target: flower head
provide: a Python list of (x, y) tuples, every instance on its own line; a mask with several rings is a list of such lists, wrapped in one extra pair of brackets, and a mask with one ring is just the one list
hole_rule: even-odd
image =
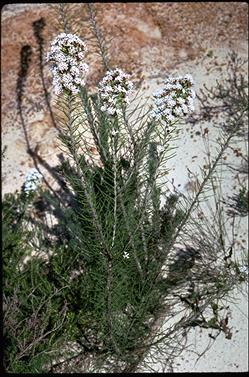
[(51, 63), (51, 71), (53, 75), (53, 86), (56, 94), (60, 94), (63, 90), (75, 94), (79, 92), (80, 85), (85, 85), (85, 80), (88, 70), (88, 65), (84, 62), (85, 54), (87, 50), (86, 44), (77, 35), (62, 33), (55, 38), (51, 44), (51, 48), (47, 56), (47, 61)]
[(151, 113), (152, 118), (156, 120), (162, 120), (169, 124), (177, 120), (177, 118), (181, 117), (194, 110), (193, 102), (195, 97), (195, 92), (193, 88), (194, 81), (190, 75), (186, 75), (182, 77), (171, 77), (166, 79), (164, 83), (164, 87), (155, 93), (153, 94), (154, 100), (154, 108)]
[(117, 68), (113, 70), (109, 70), (99, 84), (99, 93), (103, 104), (101, 108), (102, 111), (107, 113), (111, 115), (114, 115), (120, 112), (123, 103), (129, 103), (129, 97), (132, 91), (133, 83), (129, 80), (130, 76), (122, 71), (121, 69)]
[(23, 189), (25, 193), (34, 192), (36, 189), (38, 185), (40, 180), (41, 180), (42, 176), (37, 169), (33, 168), (26, 173), (25, 177), (25, 181), (23, 187)]

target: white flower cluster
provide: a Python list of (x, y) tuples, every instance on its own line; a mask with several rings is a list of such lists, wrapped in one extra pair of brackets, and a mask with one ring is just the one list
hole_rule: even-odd
[(35, 191), (42, 176), (37, 169), (33, 168), (28, 171), (25, 176), (25, 181), (23, 187), (24, 192), (29, 193), (29, 192), (33, 192)]
[(192, 78), (190, 75), (186, 75), (182, 77), (173, 77), (167, 78), (164, 82), (164, 87), (157, 92), (153, 94), (155, 106), (151, 113), (152, 117), (156, 120), (163, 120), (167, 123), (171, 123), (177, 120), (177, 118), (181, 117), (194, 110), (193, 104), (195, 96), (195, 92), (193, 88), (194, 83)]
[(51, 44), (51, 49), (47, 56), (47, 61), (52, 63), (51, 70), (53, 77), (53, 86), (56, 94), (60, 94), (64, 89), (74, 94), (79, 93), (79, 85), (85, 85), (85, 80), (89, 67), (84, 61), (85, 57), (85, 53), (87, 50), (86, 44), (76, 35), (72, 34), (60, 33)]
[(248, 273), (248, 267), (249, 266), (243, 265), (238, 267), (240, 272), (243, 273), (249, 274)]
[(129, 103), (129, 97), (132, 91), (133, 83), (129, 80), (130, 76), (122, 71), (121, 69), (117, 68), (113, 70), (109, 70), (99, 84), (99, 91), (100, 97), (103, 103), (101, 110), (111, 115), (114, 115), (121, 112), (121, 104)]

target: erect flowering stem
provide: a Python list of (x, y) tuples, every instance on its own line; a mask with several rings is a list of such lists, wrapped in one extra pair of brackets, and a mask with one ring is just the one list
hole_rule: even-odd
[(114, 216), (113, 231), (112, 242), (111, 246), (113, 249), (116, 235), (117, 217), (117, 170), (116, 151), (115, 142), (116, 134), (115, 134), (113, 135), (112, 136), (112, 143), (113, 161), (113, 166), (114, 172), (113, 176), (114, 194)]
[[(101, 243), (104, 247), (104, 253), (110, 261), (112, 258), (111, 254), (105, 240), (103, 233), (102, 227), (93, 203), (91, 197), (90, 191), (87, 185), (87, 181), (85, 175), (80, 166), (79, 157), (75, 147), (71, 143), (66, 145), (69, 149), (70, 153), (71, 153), (76, 165), (76, 170), (86, 197), (89, 206), (93, 216), (94, 222), (95, 227)], [(72, 123), (73, 121), (71, 117), (72, 101), (71, 95), (67, 95), (69, 111), (68, 120), (66, 123), (67, 128), (69, 133), (69, 137), (71, 141), (73, 140)]]
[(144, 259), (147, 264), (148, 261), (148, 251), (146, 241), (144, 227), (142, 222), (140, 225), (141, 234), (143, 243), (144, 253)]
[(153, 121), (150, 121), (147, 126), (147, 127), (144, 132), (143, 138), (140, 142), (134, 144), (134, 163), (130, 168), (128, 172), (128, 177), (122, 188), (120, 189), (120, 193), (124, 192), (132, 177), (137, 174), (139, 168), (139, 164), (142, 160), (142, 157), (144, 153), (144, 150), (153, 131), (155, 124)]
[(112, 309), (112, 283), (113, 279), (112, 268), (112, 260), (108, 260), (107, 282), (107, 319), (110, 335), (112, 343), (117, 354), (121, 355), (121, 352), (114, 337), (113, 332), (113, 325), (112, 320), (113, 322)]
[[(132, 230), (132, 234), (130, 231), (129, 234), (129, 238), (130, 238), (126, 245), (125, 249), (129, 247), (130, 243), (131, 244), (133, 248), (134, 243), (133, 240), (133, 234), (136, 234), (137, 231), (143, 227), (143, 222), (146, 214), (147, 204), (152, 191), (156, 183), (156, 172), (161, 163), (163, 159), (163, 153), (161, 153), (158, 158), (157, 165), (156, 163), (155, 170), (155, 178), (152, 183), (148, 182), (144, 195), (143, 199), (139, 206), (141, 209), (139, 220), (135, 229)], [(148, 127), (149, 136), (151, 131), (152, 133), (153, 127), (154, 126), (155, 126), (154, 122), (151, 122)], [(142, 139), (141, 146), (139, 146), (139, 150), (141, 151), (143, 144), (145, 147), (146, 143), (144, 139), (143, 141)], [(168, 134), (164, 132), (164, 145), (165, 145)], [(129, 225), (127, 221), (128, 230), (129, 229)], [(173, 130), (172, 129), (171, 133), (175, 131)], [(127, 178), (130, 179), (131, 176)]]
[(90, 100), (86, 89), (85, 87), (80, 89), (80, 96), (83, 106), (84, 111), (86, 115), (90, 129), (92, 133), (94, 140), (100, 156), (100, 159), (105, 167), (108, 160), (108, 152), (102, 144), (95, 125), (96, 121), (93, 116), (90, 105)]
[(134, 149), (135, 150), (136, 145), (136, 141), (133, 134), (131, 127), (127, 119), (125, 110), (125, 106), (126, 105), (122, 104), (122, 112), (124, 124), (127, 130)]
[(100, 30), (97, 25), (96, 20), (96, 16), (93, 5), (92, 3), (87, 3), (87, 8), (89, 16), (89, 20), (92, 28), (92, 31), (96, 39), (100, 53), (101, 56), (104, 69), (107, 70), (109, 69), (109, 65), (108, 58), (106, 53), (106, 49), (105, 49), (103, 36), (101, 34)]
[(64, 32), (67, 33), (68, 31), (68, 20), (67, 20), (64, 7), (65, 7), (65, 4), (63, 3), (59, 3), (59, 11), (61, 19), (62, 19)]
[(122, 198), (122, 196), (120, 200), (121, 204), (121, 207), (125, 221), (125, 222), (129, 237), (129, 240), (125, 248), (126, 248), (131, 244), (133, 250), (133, 254), (136, 264), (138, 271), (142, 280), (144, 279), (142, 267), (138, 257), (134, 240), (133, 233), (135, 234), (133, 230), (132, 231), (129, 224), (129, 220), (127, 216)]

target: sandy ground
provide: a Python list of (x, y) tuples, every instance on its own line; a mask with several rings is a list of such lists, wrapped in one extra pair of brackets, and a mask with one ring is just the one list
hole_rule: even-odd
[[(147, 360), (150, 364), (150, 368), (142, 368), (141, 372), (187, 372), (243, 372), (248, 370), (248, 288), (245, 283), (240, 290), (234, 290), (226, 303), (231, 314), (230, 326), (233, 334), (232, 339), (226, 339), (222, 333), (200, 359), (198, 355), (202, 354), (208, 346), (210, 339), (208, 335), (209, 331), (205, 329), (192, 329), (188, 335), (187, 345), (190, 349), (185, 351), (169, 366), (165, 368), (163, 358), (161, 363), (150, 362), (150, 356)], [(189, 178), (189, 169), (200, 177), (200, 169), (206, 166), (206, 153), (202, 136), (205, 128), (209, 130), (210, 150), (213, 157), (217, 155), (217, 145), (216, 141), (221, 131), (213, 127), (211, 122), (205, 122), (200, 125), (196, 124), (194, 127), (188, 124), (182, 124), (179, 135), (175, 143), (175, 157), (168, 161), (169, 173), (167, 177), (167, 185), (172, 191), (174, 187), (181, 192), (190, 194), (194, 192), (194, 181)], [(205, 58), (205, 64), (197, 64), (190, 63), (178, 66), (177, 74), (191, 73), (195, 80), (197, 94), (205, 83), (208, 87), (215, 85), (215, 79), (221, 75), (215, 69), (207, 75), (208, 62)], [(220, 171), (223, 181), (222, 190), (225, 197), (233, 195), (239, 187), (238, 177), (222, 165)], [(237, 222), (238, 241), (242, 245), (243, 254), (248, 252), (248, 218), (244, 217)], [(214, 49), (214, 59), (221, 64), (225, 61), (228, 50), (224, 49)], [(224, 155), (226, 164), (237, 165), (240, 161), (230, 149)], [(248, 153), (248, 146), (244, 139), (235, 139), (235, 143), (245, 157)], [(156, 80), (150, 80), (149, 84), (148, 93), (153, 93), (159, 86)], [(242, 57), (247, 58), (247, 46), (238, 50)], [(244, 175), (241, 180), (248, 186), (248, 176)]]
[[(180, 357), (175, 359), (171, 371), (176, 372), (235, 372), (248, 370), (248, 297), (245, 286), (242, 292), (233, 292), (237, 302), (230, 303), (231, 317), (231, 325), (233, 329), (233, 337), (229, 341), (221, 334), (213, 345), (197, 363), (198, 356), (192, 352), (184, 352)], [(170, 68), (168, 64), (166, 70), (155, 68), (154, 70), (149, 50), (144, 49), (142, 53), (144, 67), (143, 74), (146, 84), (143, 88), (148, 96), (159, 87), (166, 74), (178, 74), (191, 73), (195, 81), (197, 93), (204, 83), (210, 86), (214, 84), (218, 73), (211, 69), (207, 73), (207, 68), (214, 63), (215, 57), (219, 60), (225, 62), (226, 55), (229, 51), (228, 47), (213, 48), (213, 57), (207, 57), (208, 48), (204, 50), (200, 56), (190, 59), (184, 48), (178, 49), (177, 54), (181, 57)], [(13, 126), (19, 119), (12, 103), (12, 126), (4, 113), (5, 123), (2, 128), (2, 146), (7, 145), (6, 157), (2, 162), (2, 193), (13, 192), (20, 189), (27, 169), (34, 166), (31, 158), (27, 156), (25, 142), (22, 128)], [(186, 125), (182, 127), (177, 143), (176, 156), (169, 163), (170, 173), (168, 177), (168, 185), (174, 178), (174, 184), (179, 190), (191, 192), (192, 188), (188, 173), (188, 168), (196, 172), (205, 165), (205, 153), (202, 138), (198, 133), (204, 131), (196, 126)], [(43, 127), (49, 122), (47, 113), (42, 106), (35, 112), (26, 113), (25, 118), (30, 136), (31, 146), (37, 150), (43, 158), (53, 166), (58, 162), (58, 145), (56, 137), (57, 133), (53, 127)], [(206, 331), (197, 329), (192, 331), (189, 336), (188, 344), (192, 344), (192, 350), (202, 352), (205, 348), (209, 339)], [(235, 175), (225, 175), (225, 194), (232, 195), (239, 188)], [(247, 251), (247, 232), (248, 228), (247, 219), (242, 219), (240, 226), (239, 239), (246, 239), (244, 246)], [(246, 42), (241, 39), (234, 47), (241, 56), (247, 58), (248, 50)], [(233, 163), (238, 163), (237, 158), (232, 152), (227, 152), (227, 159)], [(167, 51), (167, 59), (175, 58), (175, 50), (170, 46)], [(218, 133), (209, 123), (210, 138), (215, 139)], [(41, 170), (50, 183), (54, 182), (45, 168), (41, 166)], [(12, 9), (6, 8), (6, 19), (13, 16)], [(162, 372), (162, 364), (152, 365), (158, 372)], [(240, 143), (242, 153), (247, 154), (245, 143)], [(159, 34), (154, 30), (156, 39)], [(6, 77), (2, 77), (3, 82)], [(3, 95), (7, 94), (6, 90)]]

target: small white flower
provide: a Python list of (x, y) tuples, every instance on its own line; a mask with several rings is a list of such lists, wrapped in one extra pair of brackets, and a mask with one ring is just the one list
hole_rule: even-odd
[(189, 74), (186, 74), (183, 78), (187, 80), (193, 85), (194, 85), (193, 77)]
[(53, 86), (55, 94), (58, 95), (62, 92), (63, 88), (62, 85), (57, 85), (59, 84)]
[(116, 112), (115, 108), (109, 107), (106, 111), (109, 113), (107, 114), (114, 115)]
[(125, 251), (123, 254), (123, 258), (127, 259), (131, 258), (130, 257), (129, 253)]
[(165, 146), (161, 145), (158, 145), (157, 149), (159, 154), (163, 153), (165, 149)]
[(182, 110), (184, 114), (187, 114), (188, 112), (188, 106), (186, 104), (182, 104), (184, 105), (181, 105)]
[[(65, 62), (61, 62), (58, 64), (58, 68), (61, 72), (63, 70), (67, 70), (68, 68), (68, 64)], [(55, 70), (52, 71), (55, 72)], [(59, 71), (57, 70), (56, 70), (57, 72)]]
[(196, 95), (194, 90), (192, 89), (190, 89), (189, 94), (190, 98), (194, 99)]
[(126, 90), (124, 87), (123, 89), (121, 85), (118, 85), (116, 88), (116, 89), (118, 92), (122, 92), (124, 90), (125, 93), (126, 91)]
[(112, 88), (112, 87), (107, 85), (105, 88), (105, 92), (106, 92), (109, 93), (107, 92), (111, 93), (113, 89)]
[(79, 75), (80, 73), (80, 69), (75, 65), (71, 67), (71, 74), (75, 75)]
[(76, 94), (80, 92), (80, 89), (76, 87), (71, 87), (71, 90), (73, 94)]
[[(75, 46), (70, 46), (69, 49), (69, 53), (73, 55), (73, 54), (77, 53), (77, 48), (73, 47)], [(78, 55), (81, 54), (80, 52)]]
[(62, 53), (60, 52), (57, 53), (57, 52), (53, 54), (52, 59), (53, 57), (55, 61), (59, 63), (60, 62), (66, 62), (67, 60), (66, 56)]
[(181, 105), (181, 104), (185, 104), (186, 101), (181, 97), (177, 98), (177, 103)]
[(163, 113), (166, 115), (168, 115), (172, 114), (172, 109), (171, 108), (168, 108), (164, 109)]
[(111, 97), (108, 97), (107, 102), (108, 100), (108, 103), (114, 106), (115, 104), (115, 99)]
[(165, 91), (166, 90), (174, 89), (172, 87), (174, 86), (170, 83), (166, 83), (166, 85), (164, 87)]
[(177, 119), (176, 118), (173, 114), (169, 114), (167, 117), (167, 121), (169, 122), (173, 122)]
[(160, 114), (152, 113), (151, 116), (156, 120), (160, 120), (161, 119), (161, 115)]
[(79, 66), (80, 71), (88, 73), (87, 72), (89, 71), (89, 67), (88, 64), (84, 63), (80, 63)]
[(176, 101), (169, 97), (170, 98), (166, 98), (165, 103), (166, 101), (167, 106), (171, 107), (171, 108), (175, 106), (176, 105)]
[(240, 272), (243, 273), (248, 273), (248, 266), (244, 265), (238, 267)]
[(165, 102), (164, 98), (157, 98), (155, 101), (156, 104), (159, 105), (163, 104)]
[(183, 113), (183, 111), (181, 107), (175, 107), (174, 110), (174, 114), (178, 116), (181, 116)]
[(187, 106), (188, 108), (188, 112), (193, 112), (195, 109), (193, 105), (189, 105)]
[(155, 97), (160, 97), (164, 92), (164, 90), (162, 89), (158, 90), (152, 95)]
[(74, 79), (74, 83), (77, 85), (81, 84), (82, 80), (80, 77), (75, 77)]
[(175, 89), (181, 90), (182, 88), (181, 84), (178, 82), (174, 85)]
[(111, 134), (114, 138), (115, 136), (115, 135), (119, 133), (117, 130), (113, 130)]

